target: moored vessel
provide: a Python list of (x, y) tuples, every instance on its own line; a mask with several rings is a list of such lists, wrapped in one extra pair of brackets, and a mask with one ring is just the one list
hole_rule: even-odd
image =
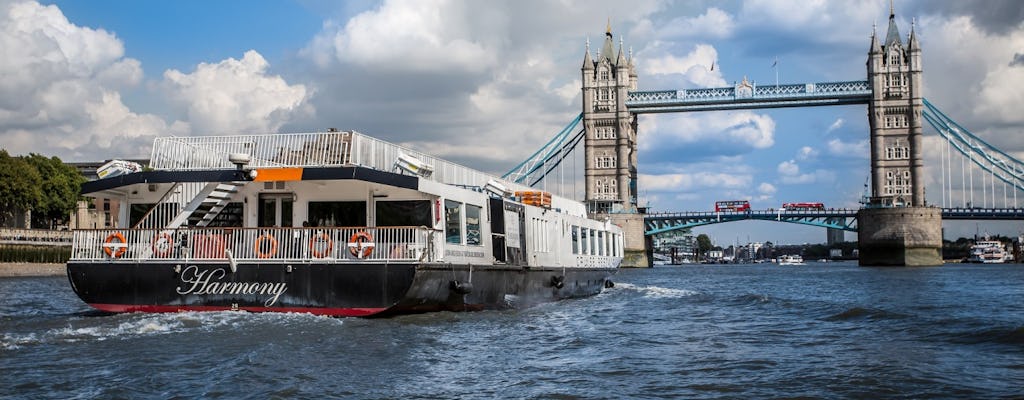
[(978, 241), (970, 247), (969, 254), (967, 261), (973, 263), (1005, 263), (1008, 254), (1005, 249), (1005, 246), (999, 241), (985, 239)]
[(109, 228), (76, 230), (67, 269), (71, 287), (82, 300), (99, 310), (111, 312), (158, 312), (232, 310), (308, 313), (337, 316), (366, 316), (447, 310), (458, 311), (508, 307), (596, 294), (609, 285), (623, 255), (622, 229), (605, 221), (589, 219), (581, 203), (513, 183), (358, 133), (332, 132), (305, 134), (156, 138), (149, 170), (118, 175), (83, 184), (83, 195), (117, 202), (116, 225)]

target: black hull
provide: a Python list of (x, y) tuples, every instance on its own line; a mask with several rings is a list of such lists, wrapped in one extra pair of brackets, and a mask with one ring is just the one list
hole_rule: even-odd
[(554, 268), (507, 266), (481, 266), (407, 263), (325, 264), (303, 263), (257, 263), (236, 265), (234, 272), (227, 262), (177, 263), (69, 262), (67, 266), (69, 280), (73, 289), (82, 300), (97, 309), (109, 312), (162, 312), (240, 310), (255, 312), (298, 312), (335, 316), (366, 316), (441, 311), (467, 311), (515, 307), (569, 298), (590, 296), (601, 292), (615, 272), (615, 268)]

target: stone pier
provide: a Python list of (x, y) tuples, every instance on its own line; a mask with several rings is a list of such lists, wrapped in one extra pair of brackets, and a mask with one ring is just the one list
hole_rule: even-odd
[(933, 266), (942, 265), (942, 227), (941, 209), (934, 207), (897, 207), (887, 208), (861, 209), (858, 214), (859, 266)]
[(645, 230), (644, 221), (644, 214), (636, 213), (613, 213), (600, 215), (599, 219), (607, 217), (610, 222), (622, 228), (624, 240), (624, 256), (621, 267), (643, 268), (652, 267), (652, 261), (650, 251), (649, 239), (644, 234)]

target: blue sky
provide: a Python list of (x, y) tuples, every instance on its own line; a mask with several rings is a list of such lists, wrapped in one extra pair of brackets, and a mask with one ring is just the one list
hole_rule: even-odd
[[(884, 36), (889, 1), (577, 1), (349, 1), (179, 1), (169, 2), (113, 0), (45, 2), (0, 0), (0, 42), (5, 53), (0, 64), (0, 144), (15, 155), (35, 152), (73, 161), (145, 157), (155, 136), (318, 131), (331, 127), (354, 130), (421, 150), (498, 175), (520, 162), (573, 118), (580, 111), (580, 67), (588, 38), (596, 54), (609, 17), (613, 32), (633, 54), (642, 90), (729, 86), (745, 77), (760, 84), (789, 83), (866, 79), (865, 62), (873, 22)], [(647, 115), (640, 116), (640, 189), (642, 201), (656, 211), (709, 210), (716, 199), (750, 199), (755, 208), (777, 207), (787, 201), (820, 201), (831, 207), (856, 207), (868, 174), (866, 109), (862, 105), (818, 108)], [(1016, 1), (895, 1), (901, 35), (909, 33), (912, 18), (924, 50), (925, 96), (959, 122), (1014, 155), (1024, 155), (1024, 90), (1024, 3)], [(698, 229), (721, 241), (821, 242), (825, 233), (819, 228), (749, 222)], [(980, 233), (1019, 234), (1024, 228), (1020, 223), (947, 224), (947, 236)], [(929, 168), (930, 189), (938, 186), (938, 168)], [(926, 156), (926, 165), (938, 164), (936, 156)], [(933, 204), (939, 197), (937, 189), (928, 192)]]

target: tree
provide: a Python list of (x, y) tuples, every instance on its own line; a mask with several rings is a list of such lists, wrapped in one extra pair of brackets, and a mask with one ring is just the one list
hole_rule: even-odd
[(34, 208), (42, 196), (41, 184), (42, 180), (38, 171), (34, 168), (22, 157), (11, 157), (6, 150), (0, 149), (0, 199), (0, 223), (5, 223), (13, 218), (15, 214)]
[[(705, 253), (713, 248), (711, 240), (709, 236), (705, 234), (699, 234), (696, 239), (698, 247), (699, 254), (707, 254)], [(700, 257), (698, 254), (698, 260)]]
[(55, 157), (48, 158), (38, 154), (30, 153), (26, 160), (38, 173), (41, 179), (40, 187), (42, 196), (34, 208), (32, 221), (34, 226), (52, 228), (60, 222), (65, 220), (76, 207), (76, 203), (80, 198), (80, 186), (86, 180), (76, 169), (63, 163), (59, 158)]

